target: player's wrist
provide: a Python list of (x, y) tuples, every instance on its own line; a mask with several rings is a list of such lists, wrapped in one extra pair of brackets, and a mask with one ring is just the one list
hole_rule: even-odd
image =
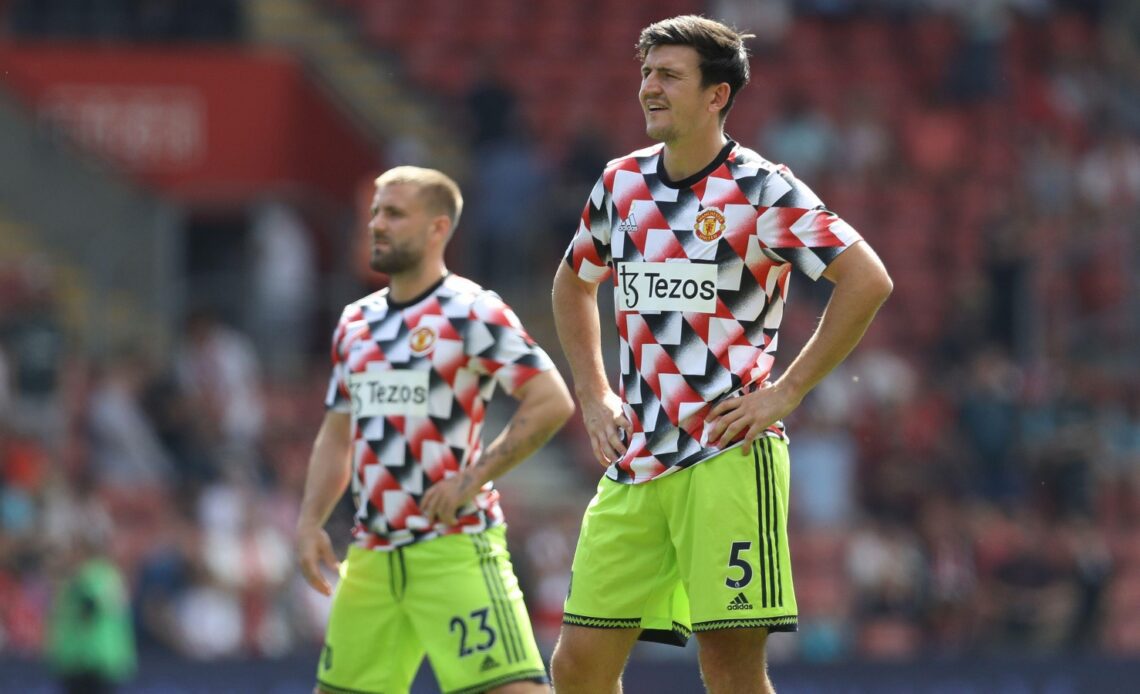
[(599, 403), (603, 403), (612, 391), (607, 384), (597, 387), (575, 387), (575, 394), (584, 407)]
[(810, 388), (807, 384), (802, 384), (794, 378), (790, 378), (786, 375), (772, 384), (772, 390), (774, 395), (787, 404), (788, 410), (793, 409), (799, 405), (802, 401)]
[(461, 478), (465, 480), (464, 491), (469, 491), (473, 492), (479, 489), (491, 479), (487, 466), (482, 463), (466, 467), (461, 473)]
[(304, 517), (300, 517), (296, 523), (295, 529), (298, 534), (323, 530), (324, 522), (318, 519)]

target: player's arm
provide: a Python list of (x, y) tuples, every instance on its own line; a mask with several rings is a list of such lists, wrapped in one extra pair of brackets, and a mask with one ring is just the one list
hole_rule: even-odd
[(582, 406), (582, 414), (595, 456), (601, 464), (606, 465), (624, 454), (631, 424), (622, 411), (620, 398), (610, 388), (605, 372), (600, 342), (600, 321), (597, 302), (597, 285), (583, 280), (577, 276), (567, 263), (560, 263), (554, 282), (552, 295), (553, 313), (560, 342), (571, 368), (575, 391)]
[(567, 387), (557, 370), (553, 369), (536, 373), (512, 393), (519, 401), (516, 411), (502, 431), (486, 449), (477, 464), (467, 467), (453, 477), (435, 484), (425, 492), (420, 504), (423, 515), (433, 522), (439, 521), (449, 525), (456, 523), (456, 512), (472, 499), (486, 482), (499, 478), (543, 446), (563, 425), (574, 412), (574, 404)]
[(743, 397), (726, 400), (712, 409), (707, 419), (716, 422), (709, 433), (709, 443), (725, 445), (746, 430), (745, 441), (746, 446), (769, 426), (792, 412), (811, 389), (844, 360), (861, 339), (874, 316), (892, 291), (893, 284), (880, 259), (865, 241), (859, 241), (837, 256), (822, 274), (835, 285), (827, 306), (815, 331), (781, 377), (770, 385)]
[(300, 569), (307, 582), (316, 590), (329, 596), (333, 589), (320, 571), (321, 563), (336, 571), (339, 567), (330, 539), (324, 527), (335, 506), (347, 489), (351, 476), (351, 414), (329, 410), (326, 414), (315, 440), (310, 458), (301, 507), (296, 528), (296, 545)]

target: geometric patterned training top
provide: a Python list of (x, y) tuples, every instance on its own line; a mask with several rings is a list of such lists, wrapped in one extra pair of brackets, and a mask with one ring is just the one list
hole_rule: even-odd
[[(610, 162), (592, 191), (565, 259), (582, 280), (595, 283), (612, 278), (619, 347), (620, 393), (632, 430), (625, 455), (610, 465), (605, 476), (622, 483), (639, 484), (699, 463), (722, 450), (708, 444), (704, 419), (712, 405), (761, 385), (771, 372), (792, 267), (816, 280), (835, 257), (862, 238), (852, 227), (824, 207), (814, 193), (787, 170), (730, 141), (707, 168), (680, 182), (669, 181), (663, 168), (661, 143)], [(783, 436), (783, 425), (777, 422), (766, 435)]]
[(389, 290), (384, 288), (345, 307), (332, 339), (332, 372), (325, 404), (331, 410), (352, 414), (352, 492), (356, 507), (355, 543), (363, 548), (387, 550), (449, 534), (478, 532), (503, 522), (498, 492), (489, 481), (469, 504), (460, 510), (456, 525), (429, 524), (418, 506), (423, 494), (433, 484), (477, 462), (482, 454), (481, 436), (487, 403), (498, 384), (510, 394), (537, 373), (554, 368), (550, 358), (528, 335), (515, 314), (496, 293), (451, 273), (415, 300), (399, 304), (388, 300)]

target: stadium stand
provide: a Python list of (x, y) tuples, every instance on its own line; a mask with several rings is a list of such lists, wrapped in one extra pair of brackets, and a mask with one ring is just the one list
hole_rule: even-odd
[[(921, 2), (786, 3), (791, 20), (783, 33), (755, 48), (753, 80), (728, 120), (730, 134), (800, 171), (824, 201), (874, 242), (895, 279), (896, 291), (863, 346), (789, 420), (794, 458), (803, 450), (802, 479), (793, 475), (793, 554), (802, 630), (772, 651), (775, 664), (931, 662), (949, 658), (1094, 656), (1140, 662), (1140, 336), (1140, 232), (1140, 46), (1119, 39), (1118, 25), (1137, 21), (1125, 1), (1097, 3), (1041, 2), (979, 18)], [(450, 132), (462, 185), (473, 192), (496, 155), (531, 160), (536, 192), (507, 278), (478, 252), (489, 236), (476, 194), (452, 266), (500, 287), (542, 344), (556, 345), (544, 292), (594, 175), (606, 158), (645, 145), (633, 47), (638, 29), (656, 18), (683, 12), (712, 13), (730, 4), (689, 0), (486, 0), (315, 0), (303, 4), (367, 57), (361, 68), (395, 76), (384, 93), (418, 99), (438, 129), (390, 139), (370, 163), (433, 160), (422, 139)], [(302, 366), (283, 373), (268, 365), (258, 389), (265, 424), (241, 476), (234, 476), (207, 406), (184, 391), (174, 376), (180, 319), (133, 370), (145, 376), (119, 405), (145, 427), (118, 433), (158, 442), (171, 469), (145, 490), (97, 483), (97, 496), (120, 530), (111, 552), (129, 580), (142, 648), (192, 659), (308, 657), (322, 631), (322, 603), (303, 588), (288, 562), (289, 539), (324, 388), (326, 334), (337, 301), (376, 281), (352, 271), (353, 225), (359, 226), (359, 190), (345, 184), (339, 197), (297, 206), (311, 235), (322, 296), (301, 342)], [(0, 571), (0, 657), (34, 661), (43, 642), (50, 550), (38, 528), (67, 506), (104, 443), (91, 432), (114, 363), (112, 345), (138, 336), (132, 323), (92, 345), (73, 305), (79, 282), (55, 320), (69, 339), (55, 364), (51, 402), (65, 422), (64, 440), (46, 438), (14, 413), (42, 404), (18, 357), (22, 330), (45, 309), (30, 298), (35, 263), (26, 238), (42, 241), (59, 273), (91, 273), (57, 236), (50, 216), (0, 199), (0, 285)], [(597, 473), (575, 422), (543, 454), (503, 482), (518, 567), (548, 649), (561, 607), (559, 588), (576, 522), (542, 523), (544, 517), (576, 518)], [(252, 42), (238, 3), (215, 0), (201, 22), (133, 14), (125, 3), (93, 4), (10, 0), (0, 4), (0, 55), (12, 46), (95, 39), (109, 45)], [(810, 332), (827, 294), (801, 281), (792, 290), (782, 348), (787, 358)], [(212, 212), (209, 196), (173, 201), (144, 180), (138, 209), (173, 204), (190, 219)], [(255, 333), (247, 305), (234, 305), (225, 318), (241, 334)], [(475, 86), (490, 86), (501, 112), (475, 113)], [(258, 197), (252, 192), (226, 204), (243, 227)], [(554, 487), (568, 506), (552, 512), (541, 500)], [(237, 274), (250, 272), (253, 261), (238, 243)], [(480, 117), (507, 123), (486, 136)], [(528, 466), (560, 469), (554, 483)], [(303, 181), (293, 202), (314, 199)], [(193, 13), (186, 2), (152, 3)]]

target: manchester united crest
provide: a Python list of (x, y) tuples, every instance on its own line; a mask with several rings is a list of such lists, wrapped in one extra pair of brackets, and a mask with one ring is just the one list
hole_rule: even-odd
[(430, 327), (422, 326), (412, 331), (409, 337), (409, 345), (412, 353), (418, 356), (422, 356), (428, 352), (434, 344), (436, 337), (435, 333)]
[(696, 234), (702, 241), (709, 242), (716, 240), (723, 234), (726, 226), (726, 221), (724, 215), (717, 209), (710, 208), (702, 211), (696, 218), (694, 229)]

